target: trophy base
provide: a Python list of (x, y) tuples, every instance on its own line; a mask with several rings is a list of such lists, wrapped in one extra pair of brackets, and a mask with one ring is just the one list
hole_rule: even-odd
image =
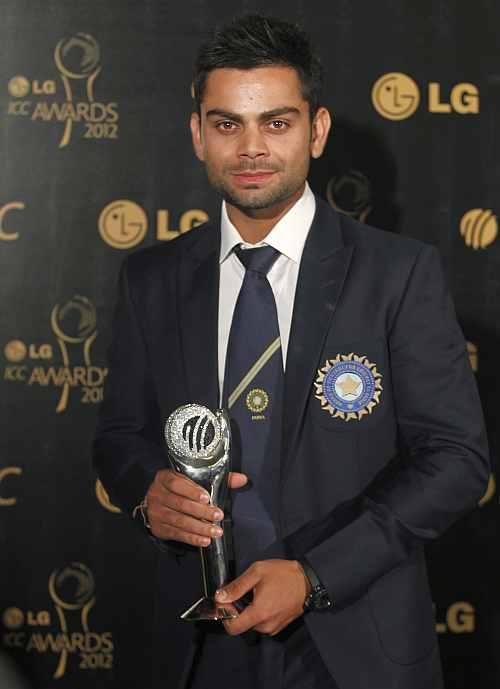
[(225, 608), (215, 602), (215, 600), (211, 597), (203, 597), (182, 614), (181, 614), (180, 618), (186, 621), (215, 620), (233, 619), (238, 616), (236, 612), (232, 612), (227, 608)]

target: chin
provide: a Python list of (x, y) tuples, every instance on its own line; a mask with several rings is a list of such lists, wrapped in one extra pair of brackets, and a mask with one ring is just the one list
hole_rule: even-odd
[(296, 191), (287, 189), (265, 190), (249, 189), (247, 194), (243, 192), (225, 188), (222, 193), (223, 197), (226, 202), (243, 210), (261, 210), (275, 206), (287, 200)]

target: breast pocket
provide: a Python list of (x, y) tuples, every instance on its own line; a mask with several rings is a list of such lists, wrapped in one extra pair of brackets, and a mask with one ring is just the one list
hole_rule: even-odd
[(326, 343), (311, 393), (310, 407), (312, 420), (328, 430), (347, 432), (363, 432), (379, 426), (383, 421), (392, 403), (389, 366), (386, 340), (381, 337), (352, 342), (339, 342), (333, 338)]

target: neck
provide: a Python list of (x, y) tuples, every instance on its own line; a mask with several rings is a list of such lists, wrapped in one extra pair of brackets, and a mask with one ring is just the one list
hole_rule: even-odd
[(272, 207), (261, 209), (245, 209), (226, 202), (226, 207), (229, 219), (236, 228), (244, 241), (250, 244), (255, 244), (264, 239), (278, 222), (301, 197), (304, 191), (305, 184), (300, 189), (291, 196), (282, 202)]

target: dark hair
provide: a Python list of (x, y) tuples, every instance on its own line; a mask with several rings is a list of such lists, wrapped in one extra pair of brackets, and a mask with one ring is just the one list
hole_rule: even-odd
[(269, 65), (289, 66), (295, 69), (300, 79), (303, 97), (309, 104), (311, 118), (315, 114), (319, 106), (323, 74), (323, 70), (319, 59), (312, 51), (307, 36), (298, 26), (279, 19), (257, 15), (244, 15), (235, 19), (230, 23), (215, 31), (208, 41), (201, 45), (195, 64), (195, 73), (193, 81), (193, 96), (199, 113), (208, 74), (213, 70), (221, 68), (249, 69)]

